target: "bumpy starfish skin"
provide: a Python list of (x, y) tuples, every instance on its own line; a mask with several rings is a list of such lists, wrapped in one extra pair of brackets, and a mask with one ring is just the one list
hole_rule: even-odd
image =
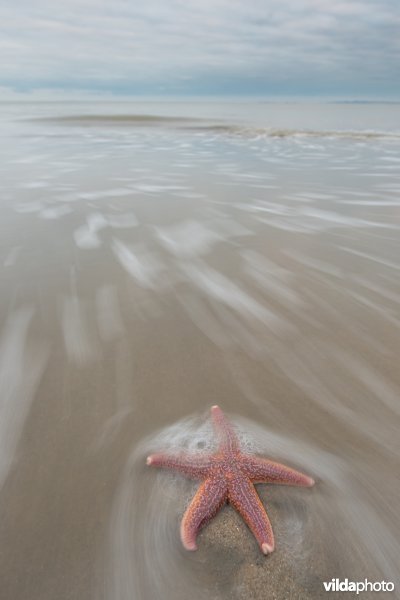
[(268, 554), (274, 550), (274, 537), (270, 521), (254, 487), (253, 483), (271, 483), (310, 487), (314, 485), (314, 480), (310, 477), (286, 466), (263, 458), (241, 452), (238, 439), (231, 424), (218, 406), (212, 406), (211, 411), (212, 422), (219, 442), (218, 451), (214, 454), (200, 453), (159, 453), (150, 455), (147, 459), (147, 465), (173, 469), (192, 479), (203, 481), (183, 517), (181, 525), (181, 540), (186, 550), (197, 550), (196, 538), (199, 531), (218, 511), (225, 502), (229, 502), (240, 514), (254, 535), (263, 553)]

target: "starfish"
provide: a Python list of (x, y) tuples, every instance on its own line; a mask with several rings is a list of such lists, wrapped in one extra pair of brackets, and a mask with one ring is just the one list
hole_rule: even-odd
[(212, 422), (219, 444), (215, 455), (203, 452), (191, 453), (158, 453), (150, 455), (147, 459), (147, 465), (172, 469), (194, 480), (202, 480), (202, 483), (188, 507), (182, 519), (180, 533), (183, 546), (188, 550), (197, 550), (196, 538), (199, 531), (218, 511), (227, 501), (237, 510), (253, 533), (263, 553), (268, 554), (274, 550), (274, 536), (271, 524), (253, 484), (260, 483), (282, 484), (309, 487), (314, 485), (314, 480), (310, 477), (284, 465), (241, 451), (239, 441), (232, 425), (218, 406), (212, 406), (211, 411)]

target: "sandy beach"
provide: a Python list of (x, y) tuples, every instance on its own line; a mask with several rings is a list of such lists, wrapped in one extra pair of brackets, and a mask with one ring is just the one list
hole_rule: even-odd
[[(236, 120), (232, 131), (218, 131), (218, 118), (207, 118), (203, 125), (162, 119), (155, 125), (113, 122), (108, 105), (97, 109), (102, 118), (87, 125), (83, 119), (57, 121), (57, 115), (71, 115), (57, 107), (45, 122), (47, 108), (41, 107), (25, 122), (23, 109), (3, 118), (0, 168), (3, 188), (0, 207), (0, 596), (3, 600), (173, 600), (316, 599), (324, 597), (323, 582), (334, 578), (394, 582), (399, 591), (398, 564), (400, 533), (397, 506), (399, 483), (399, 242), (399, 139), (385, 130), (373, 139), (359, 131), (326, 135), (269, 135)], [(216, 402), (229, 414), (250, 449), (311, 474), (317, 482), (313, 489), (257, 486), (275, 531), (276, 551), (265, 558), (241, 518), (228, 506), (200, 533), (197, 553), (186, 553), (179, 541), (179, 521), (197, 486), (176, 475), (147, 469), (145, 455), (158, 449), (203, 447), (213, 442), (207, 411)], [(363, 593), (363, 598), (379, 598), (380, 593)], [(342, 106), (345, 122), (353, 119)], [(77, 106), (77, 116), (88, 112)]]

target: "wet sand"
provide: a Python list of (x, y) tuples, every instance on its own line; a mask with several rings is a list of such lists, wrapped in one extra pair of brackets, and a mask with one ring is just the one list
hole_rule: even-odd
[[(399, 492), (399, 284), (398, 241), (400, 177), (396, 168), (396, 142), (347, 140), (252, 140), (225, 135), (75, 128), (63, 139), (53, 123), (47, 132), (4, 149), (1, 167), (4, 190), (0, 211), (0, 564), (1, 598), (19, 600), (198, 598), (306, 599), (324, 597), (323, 581), (338, 579), (393, 581), (398, 588), (399, 524), (396, 505)], [(318, 482), (312, 490), (258, 486), (276, 535), (276, 550), (269, 558), (261, 555), (249, 530), (229, 506), (200, 533), (197, 553), (185, 553), (179, 542), (179, 521), (196, 486), (184, 479), (145, 468), (146, 453), (168, 447), (211, 444), (207, 415), (213, 403), (220, 404), (256, 451), (312, 474)]]

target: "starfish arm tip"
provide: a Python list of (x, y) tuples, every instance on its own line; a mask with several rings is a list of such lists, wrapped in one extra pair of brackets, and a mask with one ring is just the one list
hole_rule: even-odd
[(186, 531), (186, 528), (184, 522), (182, 522), (180, 530), (180, 535), (182, 543), (185, 549), (189, 551), (193, 551), (197, 550), (197, 547), (195, 539)]
[(211, 411), (214, 412), (217, 410), (220, 410), (220, 407), (218, 405), (214, 405), (211, 407)]
[(150, 455), (146, 458), (146, 465), (150, 466), (151, 464), (152, 466), (153, 461), (153, 457), (154, 456)]
[(308, 483), (307, 487), (312, 487), (314, 486), (316, 482), (315, 481), (312, 477), (308, 477)]
[(197, 549), (197, 545), (193, 542), (186, 542), (182, 541), (184, 548), (188, 551), (196, 551)]
[(267, 555), (273, 552), (274, 550), (274, 546), (273, 544), (263, 543), (261, 546), (261, 547), (263, 554)]

